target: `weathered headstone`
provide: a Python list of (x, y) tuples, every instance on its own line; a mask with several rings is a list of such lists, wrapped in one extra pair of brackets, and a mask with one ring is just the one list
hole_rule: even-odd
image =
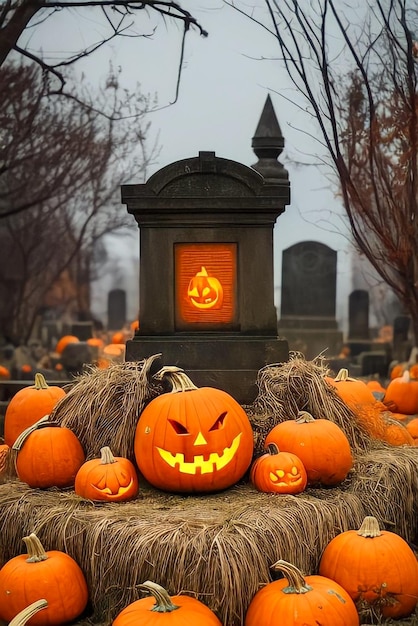
[(144, 184), (122, 186), (122, 199), (140, 227), (140, 327), (133, 340), (127, 342), (126, 360), (137, 360), (161, 352), (164, 364), (182, 367), (198, 386), (213, 386), (227, 391), (242, 403), (252, 402), (256, 394), (256, 376), (262, 366), (288, 359), (288, 342), (278, 338), (273, 283), (273, 228), (277, 218), (284, 210), (290, 198), (287, 172), (277, 160), (283, 148), (283, 138), (268, 97), (253, 140), (253, 148), (260, 161), (251, 168), (237, 162), (217, 157), (214, 152), (200, 152), (198, 156), (173, 163), (158, 171)]
[(123, 328), (126, 322), (126, 291), (122, 289), (112, 289), (108, 295), (108, 330), (117, 330)]
[(349, 323), (348, 338), (358, 340), (370, 340), (369, 321), (369, 294), (367, 290), (357, 289), (350, 293), (349, 298)]
[(412, 343), (409, 338), (409, 334), (411, 322), (410, 316), (405, 315), (401, 315), (394, 318), (393, 331), (393, 351), (392, 355), (394, 360), (402, 362), (408, 360), (412, 346)]
[(298, 350), (304, 353), (305, 357), (311, 359), (326, 350), (326, 355), (337, 355), (342, 345), (342, 334), (338, 329), (335, 317), (336, 305), (336, 283), (337, 253), (327, 245), (313, 241), (304, 241), (293, 245), (283, 251), (282, 264), (281, 314), (278, 326), (281, 333), (288, 339), (290, 349)]
[(94, 336), (94, 327), (91, 321), (82, 322), (78, 321), (79, 322), (72, 322), (71, 327), (70, 334), (75, 336), (81, 341), (85, 341), (90, 338)]

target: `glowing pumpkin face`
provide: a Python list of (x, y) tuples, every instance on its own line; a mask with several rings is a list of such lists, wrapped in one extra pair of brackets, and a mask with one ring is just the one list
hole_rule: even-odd
[(138, 480), (135, 467), (129, 459), (122, 457), (114, 457), (109, 447), (106, 446), (101, 449), (101, 458), (88, 460), (82, 465), (76, 475), (74, 488), (77, 495), (95, 501), (126, 501), (135, 498), (138, 493), (139, 487)]
[(250, 475), (250, 479), (258, 491), (270, 493), (296, 494), (304, 491), (307, 485), (307, 473), (302, 461), (297, 455), (287, 452), (280, 452), (276, 444), (272, 443), (268, 445), (268, 452), (255, 460), (252, 465)]
[(177, 368), (163, 368), (159, 376), (169, 375), (173, 388), (173, 392), (163, 394), (152, 400), (142, 412), (137, 425), (134, 444), (135, 457), (139, 468), (144, 477), (154, 486), (165, 491), (182, 492), (211, 492), (224, 489), (234, 484), (242, 478), (250, 464), (253, 452), (253, 434), (250, 422), (244, 410), (231, 396), (222, 390), (206, 387), (198, 389), (182, 371)]
[(203, 309), (218, 309), (222, 306), (223, 296), (223, 291), (222, 286), (218, 279), (208, 275), (205, 267), (202, 267), (200, 272), (198, 272), (191, 280), (189, 284), (187, 294), (191, 302), (196, 308)]

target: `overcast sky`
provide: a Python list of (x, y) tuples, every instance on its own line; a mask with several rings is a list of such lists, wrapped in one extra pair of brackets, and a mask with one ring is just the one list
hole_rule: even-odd
[[(257, 161), (250, 143), (269, 92), (285, 139), (283, 159), (290, 176), (292, 201), (285, 213), (279, 217), (275, 230), (275, 280), (276, 302), (280, 306), (281, 256), (283, 249), (302, 240), (320, 241), (338, 251), (338, 292), (337, 317), (344, 326), (347, 313), (347, 296), (351, 290), (348, 245), (339, 214), (341, 210), (328, 181), (315, 166), (320, 145), (309, 137), (315, 134), (315, 128), (306, 116), (288, 102), (299, 98), (279, 61), (273, 60), (279, 53), (275, 40), (264, 30), (226, 5), (220, 0), (184, 0), (180, 3), (191, 12), (210, 34), (204, 39), (194, 29), (188, 33), (178, 101), (170, 106), (174, 101), (181, 41), (181, 27), (169, 21), (165, 24), (159, 21), (155, 36), (139, 39), (119, 39), (83, 63), (83, 70), (91, 82), (107, 74), (110, 58), (115, 67), (121, 67), (121, 82), (129, 88), (139, 82), (144, 92), (158, 95), (157, 110), (150, 115), (151, 128), (150, 141), (157, 137), (161, 150), (158, 161), (148, 175), (174, 161), (195, 156), (202, 150), (214, 151), (217, 156), (234, 160), (250, 166)], [(68, 14), (65, 10), (54, 21), (54, 28), (48, 23), (34, 31), (31, 41), (33, 48), (42, 45), (45, 55), (58, 57), (76, 48), (78, 42), (86, 44), (99, 39), (103, 29), (95, 14), (77, 9)], [(132, 245), (122, 247), (120, 252), (131, 257), (137, 255), (136, 238)], [(155, 19), (142, 23), (145, 32), (150, 34), (155, 23)], [(130, 310), (136, 306), (136, 294), (131, 294)], [(247, 0), (244, 4), (253, 5), (254, 0)]]

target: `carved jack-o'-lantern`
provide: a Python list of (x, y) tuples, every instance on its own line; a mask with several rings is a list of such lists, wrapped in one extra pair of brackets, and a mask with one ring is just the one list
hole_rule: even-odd
[(81, 466), (76, 475), (74, 488), (76, 493), (81, 497), (95, 501), (126, 501), (135, 498), (138, 493), (139, 487), (138, 480), (135, 467), (129, 459), (122, 457), (114, 457), (109, 447), (106, 446), (100, 449), (101, 455), (100, 459), (92, 459), (87, 461)]
[(253, 433), (247, 414), (234, 398), (224, 391), (210, 387), (197, 388), (181, 369), (174, 367), (164, 367), (154, 376), (161, 379), (167, 375), (172, 385), (172, 393), (164, 393), (151, 401), (142, 412), (135, 433), (134, 450), (137, 463), (142, 474), (152, 485), (163, 490), (177, 492), (213, 492), (229, 487), (241, 479), (251, 463), (253, 448)]
[(267, 447), (267, 453), (257, 458), (251, 466), (250, 479), (258, 491), (270, 493), (296, 494), (304, 491), (307, 485), (307, 473), (302, 461), (297, 455), (289, 452), (281, 452), (275, 443), (271, 442)]
[(209, 276), (205, 267), (202, 267), (200, 272), (197, 272), (195, 276), (191, 279), (188, 288), (187, 294), (191, 302), (196, 308), (203, 309), (218, 309), (222, 306), (223, 296), (223, 289), (221, 284), (216, 277)]

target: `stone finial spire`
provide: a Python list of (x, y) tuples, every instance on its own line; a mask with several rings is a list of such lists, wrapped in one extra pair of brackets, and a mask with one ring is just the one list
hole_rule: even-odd
[(265, 179), (269, 183), (279, 182), (288, 178), (287, 170), (277, 160), (284, 148), (284, 140), (271, 100), (270, 95), (268, 94), (259, 122), (252, 140), (252, 147), (259, 161), (251, 167), (259, 172)]

